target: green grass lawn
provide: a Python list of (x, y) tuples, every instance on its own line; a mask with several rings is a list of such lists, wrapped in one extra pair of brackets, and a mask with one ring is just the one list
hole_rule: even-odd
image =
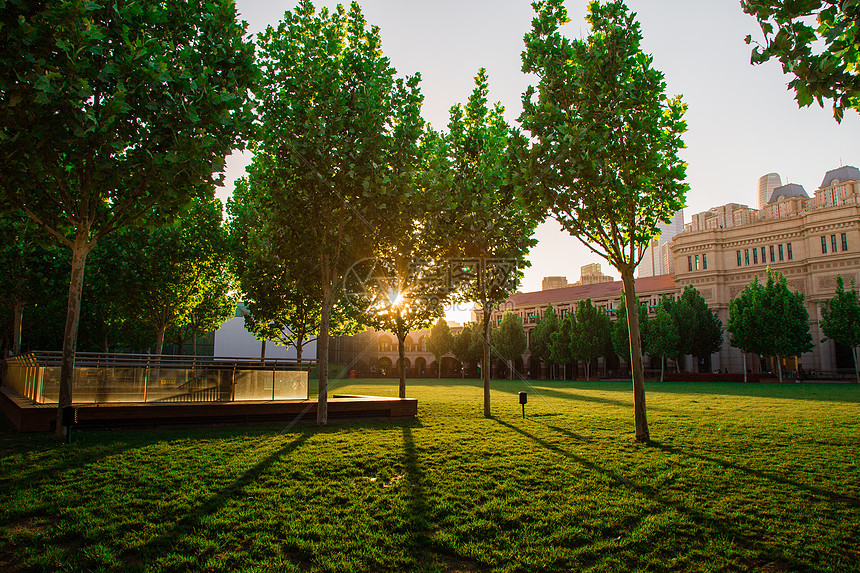
[[(860, 387), (854, 385), (649, 383), (646, 388), (652, 444), (633, 441), (631, 384), (603, 382), (493, 382), (493, 419), (482, 418), (482, 391), (477, 380), (421, 380), (408, 383), (408, 396), (420, 399), (418, 420), (340, 422), (323, 428), (308, 424), (139, 431), (79, 432), (68, 447), (45, 435), (19, 435), (4, 424), (0, 440), (0, 571), (682, 571), (860, 571)], [(333, 392), (396, 395), (396, 380), (360, 380), (336, 383)], [(516, 392), (528, 390), (527, 420), (521, 418)]]

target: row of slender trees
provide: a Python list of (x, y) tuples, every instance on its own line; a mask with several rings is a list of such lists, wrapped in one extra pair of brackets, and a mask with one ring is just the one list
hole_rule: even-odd
[[(590, 366), (599, 357), (620, 356), (630, 365), (629, 332), (627, 322), (626, 297), (621, 297), (614, 322), (605, 310), (594, 306), (590, 299), (578, 301), (576, 308), (560, 317), (550, 303), (535, 319), (535, 324), (527, 338), (521, 317), (510, 312), (504, 313), (498, 325), (491, 329), (492, 358), (505, 360), (510, 363), (522, 357), (526, 350), (549, 366), (547, 373), (551, 376), (556, 364), (563, 367), (572, 362), (583, 362), (586, 367), (586, 379), (591, 377)], [(686, 354), (702, 359), (721, 347), (723, 330), (721, 321), (707, 306), (697, 289), (688, 285), (677, 300), (666, 296), (660, 301), (653, 318), (649, 318), (649, 310), (637, 299), (639, 308), (638, 317), (644, 353), (665, 364), (665, 358), (673, 359), (677, 365)], [(433, 328), (427, 343), (427, 349), (434, 354), (438, 363), (441, 356), (450, 352), (462, 363), (480, 362), (481, 356), (474, 353), (474, 324), (466, 324), (461, 332), (452, 336), (446, 322), (439, 320)]]
[[(196, 199), (181, 216), (166, 224), (153, 226), (128, 226), (100, 241), (89, 257), (89, 276), (83, 288), (78, 349), (93, 351), (142, 351), (151, 348), (159, 355), (166, 341), (181, 348), (185, 342), (191, 341), (191, 352), (196, 354), (198, 337), (217, 328), (234, 313), (236, 301), (235, 281), (228, 267), (230, 252), (219, 201)], [(0, 300), (6, 305), (0, 321), (5, 349), (17, 355), (22, 349), (22, 338), (29, 349), (53, 349), (62, 347), (63, 295), (68, 288), (68, 251), (50, 242), (32, 222), (14, 211), (0, 215), (0, 235), (3, 241), (0, 251), (0, 265), (5, 270), (0, 277)]]
[[(757, 277), (736, 297), (730, 301), (728, 329), (731, 345), (744, 351), (744, 360), (747, 352), (776, 358), (776, 371), (781, 382), (782, 378), (782, 357), (798, 356), (812, 349), (814, 343), (810, 332), (809, 315), (805, 305), (803, 293), (791, 291), (784, 276), (767, 268), (766, 282), (760, 283)], [(851, 349), (857, 382), (860, 383), (860, 370), (858, 366), (858, 347), (860, 343), (860, 300), (852, 280), (851, 290), (845, 290), (842, 277), (837, 275), (837, 287), (834, 296), (821, 304), (820, 327), (825, 336)], [(746, 378), (747, 367), (744, 363), (744, 373)]]
[[(521, 318), (510, 312), (504, 314), (498, 326), (491, 330), (493, 357), (512, 362), (520, 358), (526, 350), (549, 366), (546, 375), (552, 376), (553, 366), (582, 361), (586, 366), (586, 378), (590, 378), (590, 366), (595, 358), (616, 355), (630, 361), (625, 297), (621, 297), (614, 323), (605, 310), (595, 307), (589, 299), (578, 301), (575, 310), (560, 318), (550, 303), (535, 319), (535, 325), (526, 338)], [(757, 276), (730, 304), (728, 327), (731, 345), (743, 351), (745, 380), (747, 371), (746, 353), (775, 358), (778, 365), (784, 357), (798, 356), (812, 349), (813, 343), (803, 294), (790, 290), (783, 274), (768, 269), (765, 283), (760, 283)], [(720, 349), (723, 339), (723, 325), (695, 287), (688, 285), (678, 298), (663, 297), (651, 318), (645, 305), (640, 302), (639, 320), (644, 353), (661, 362), (661, 381), (664, 375), (666, 357), (673, 360), (679, 372), (683, 356), (690, 355), (700, 361)], [(851, 349), (856, 379), (860, 384), (860, 361), (857, 356), (860, 345), (860, 298), (853, 282), (847, 291), (841, 276), (837, 276), (835, 296), (822, 302), (820, 327), (825, 336)], [(474, 364), (482, 359), (475, 350), (474, 324), (468, 322), (460, 332), (452, 336), (446, 322), (440, 319), (432, 329), (427, 345), (438, 363), (442, 355), (451, 352), (462, 364)], [(782, 368), (777, 366), (778, 377), (782, 381)]]

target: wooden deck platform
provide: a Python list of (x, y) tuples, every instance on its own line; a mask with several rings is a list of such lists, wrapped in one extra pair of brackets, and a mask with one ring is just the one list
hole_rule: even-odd
[[(311, 422), (316, 420), (317, 400), (296, 400), (292, 401), (268, 401), (140, 403), (75, 404), (78, 408), (78, 428), (98, 428), (171, 425), (188, 424), (201, 425), (214, 424), (285, 423), (298, 419)], [(417, 399), (405, 399), (371, 396), (335, 395), (328, 398), (329, 421), (360, 418), (390, 418), (413, 417), (417, 416)], [(47, 432), (53, 429), (57, 415), (57, 406), (53, 404), (35, 404), (19, 396), (8, 388), (0, 387), (0, 408), (19, 432)]]

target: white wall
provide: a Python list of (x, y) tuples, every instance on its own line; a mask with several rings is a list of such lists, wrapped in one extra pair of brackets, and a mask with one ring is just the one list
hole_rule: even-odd
[[(223, 324), (215, 333), (214, 357), (223, 357), (260, 358), (262, 342), (258, 340), (250, 332), (245, 329), (243, 317), (234, 317)], [(276, 345), (273, 341), (268, 341), (266, 345), (266, 358), (296, 358), (296, 352), (294, 347), (285, 347)], [(316, 341), (305, 345), (303, 352), (303, 359), (316, 359)]]

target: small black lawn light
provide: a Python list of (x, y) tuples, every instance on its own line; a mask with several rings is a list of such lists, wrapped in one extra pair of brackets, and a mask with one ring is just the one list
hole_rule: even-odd
[(77, 425), (78, 421), (78, 409), (74, 406), (64, 406), (62, 409), (62, 423), (65, 428), (66, 436), (65, 434), (66, 444), (69, 444), (71, 439), (71, 431), (73, 426)]
[(527, 393), (525, 392), (519, 392), (519, 403), (521, 404), (522, 408), (522, 412), (523, 420), (525, 417), (525, 405), (527, 402)]

